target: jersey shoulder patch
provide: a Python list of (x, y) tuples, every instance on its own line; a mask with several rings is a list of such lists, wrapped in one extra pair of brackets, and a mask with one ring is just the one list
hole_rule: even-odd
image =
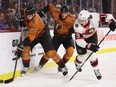
[(76, 23), (75, 26), (75, 28), (78, 28), (79, 26), (80, 25)]

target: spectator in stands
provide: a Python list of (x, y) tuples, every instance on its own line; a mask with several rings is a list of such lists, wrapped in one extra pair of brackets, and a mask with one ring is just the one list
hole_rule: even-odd
[(4, 30), (6, 27), (4, 21), (4, 14), (1, 10), (0, 13), (0, 30)]
[(13, 9), (12, 7), (13, 13), (13, 25), (16, 29), (20, 29), (20, 24), (19, 23), (20, 17), (20, 13), (18, 11), (18, 2), (13, 2)]
[(13, 11), (10, 9), (8, 9), (4, 12), (5, 16), (5, 24), (7, 28), (9, 27), (13, 28), (14, 27), (13, 24)]
[(1, 0), (2, 4), (2, 10), (7, 10), (8, 9), (10, 4), (8, 3), (10, 3), (9, 0)]
[(2, 10), (2, 1), (0, 0), (0, 10)]
[(102, 9), (103, 13), (111, 13), (109, 5), (108, 0), (102, 0)]
[(12, 6), (13, 13), (13, 17), (15, 15), (18, 10), (18, 2), (13, 2), (13, 8)]

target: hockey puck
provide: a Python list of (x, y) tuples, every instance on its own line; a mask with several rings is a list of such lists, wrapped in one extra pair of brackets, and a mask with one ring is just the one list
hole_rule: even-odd
[(3, 83), (3, 80), (0, 80), (0, 83)]

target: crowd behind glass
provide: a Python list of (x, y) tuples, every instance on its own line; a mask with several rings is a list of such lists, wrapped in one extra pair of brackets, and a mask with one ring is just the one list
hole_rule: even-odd
[[(98, 12), (111, 13), (111, 0), (0, 0), (0, 30), (3, 30), (9, 28), (20, 29), (20, 25), (19, 23), (20, 19), (20, 15), (21, 9), (22, 9), (26, 6), (24, 5), (34, 5), (37, 10), (39, 10), (43, 8), (45, 6), (51, 2), (55, 4), (55, 5), (61, 7), (59, 6), (67, 5), (71, 14), (75, 14), (73, 15), (77, 16), (80, 10), (85, 9), (86, 9), (93, 12)], [(52, 26), (53, 22), (52, 24), (53, 21), (49, 14), (47, 14), (44, 19), (47, 23)], [(107, 4), (107, 8), (106, 6)], [(105, 5), (105, 9), (104, 7)]]

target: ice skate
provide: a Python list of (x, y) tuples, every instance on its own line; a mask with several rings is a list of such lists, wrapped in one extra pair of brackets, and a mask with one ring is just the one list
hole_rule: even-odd
[(80, 72), (82, 71), (82, 67), (81, 69), (79, 64), (77, 64), (76, 59), (74, 62), (77, 70)]
[(94, 72), (98, 80), (100, 80), (102, 77), (100, 72), (98, 68), (97, 70), (94, 70)]
[(42, 65), (38, 65), (40, 66), (35, 67), (33, 71), (35, 73), (39, 71), (40, 71), (43, 66)]
[(64, 77), (65, 76), (68, 74), (68, 70), (66, 66), (63, 68), (58, 67), (58, 71), (63, 73)]
[(21, 70), (21, 75), (24, 76), (28, 73), (29, 69), (29, 68), (24, 67), (22, 71)]
[(62, 72), (61, 68), (59, 66), (58, 68), (58, 72)]

